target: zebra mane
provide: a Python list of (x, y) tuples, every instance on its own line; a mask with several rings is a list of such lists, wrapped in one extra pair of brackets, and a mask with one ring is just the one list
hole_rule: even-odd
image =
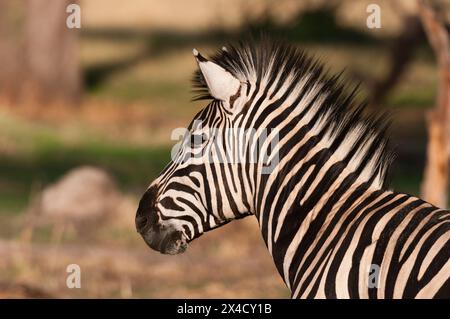
[[(334, 75), (330, 75), (324, 64), (319, 60), (308, 55), (301, 49), (282, 41), (262, 37), (258, 40), (252, 39), (240, 42), (236, 45), (230, 44), (213, 54), (209, 60), (221, 66), (242, 82), (249, 82), (258, 83), (264, 79), (268, 84), (278, 80), (277, 90), (285, 82), (293, 83), (304, 82), (301, 92), (308, 92), (314, 88), (318, 90), (316, 95), (322, 97), (322, 101), (317, 111), (327, 122), (328, 130), (333, 132), (334, 140), (340, 139), (340, 143), (358, 143), (362, 149), (364, 145), (371, 145), (358, 156), (365, 161), (373, 163), (370, 174), (377, 175), (383, 187), (385, 186), (386, 176), (394, 157), (394, 153), (389, 146), (390, 142), (386, 134), (390, 125), (389, 114), (385, 111), (374, 112), (368, 109), (366, 101), (356, 101), (359, 84), (350, 84), (343, 77), (343, 71)], [(193, 75), (193, 92), (197, 93), (192, 100), (210, 100), (214, 99), (209, 93), (206, 81), (198, 69)], [(293, 85), (289, 85), (288, 94), (295, 89)], [(347, 158), (351, 161), (352, 157)]]

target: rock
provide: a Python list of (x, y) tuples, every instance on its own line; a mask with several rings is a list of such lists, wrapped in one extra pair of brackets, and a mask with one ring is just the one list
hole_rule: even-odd
[(82, 166), (71, 170), (57, 181), (53, 184), (45, 188), (34, 203), (31, 208), (33, 215), (38, 215), (39, 220), (47, 220), (71, 223), (81, 223), (105, 219), (116, 213), (117, 209), (121, 202), (122, 197), (113, 178), (105, 171), (99, 168), (88, 166)]

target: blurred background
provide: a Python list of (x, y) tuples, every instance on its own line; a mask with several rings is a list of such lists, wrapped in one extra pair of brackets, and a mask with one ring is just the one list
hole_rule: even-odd
[[(342, 1), (246, 0), (139, 0), (127, 1), (111, 0), (77, 1), (55, 0), (0, 0), (0, 297), (84, 297), (207, 298), (212, 297), (287, 298), (289, 293), (273, 265), (253, 217), (231, 223), (194, 241), (184, 255), (165, 256), (148, 249), (134, 229), (134, 216), (139, 198), (152, 180), (170, 159), (172, 129), (186, 126), (205, 102), (191, 102), (191, 76), (196, 67), (191, 51), (194, 47), (207, 55), (228, 42), (240, 39), (250, 33), (265, 33), (288, 40), (327, 62), (332, 72), (338, 72), (345, 68), (348, 81), (361, 83), (361, 96), (367, 96), (371, 108), (386, 109), (392, 112), (392, 139), (397, 155), (390, 177), (390, 187), (398, 191), (427, 197), (427, 184), (441, 185), (436, 204), (446, 207), (448, 186), (447, 127), (445, 100), (446, 84), (442, 82), (450, 68), (442, 45), (433, 41), (433, 35), (444, 34), (448, 39), (450, 0), (435, 1), (441, 6), (431, 11), (412, 0)], [(67, 5), (77, 3), (81, 9), (81, 28), (70, 29), (66, 27)], [(68, 264), (78, 264), (81, 269), (81, 288), (69, 289), (66, 284)], [(375, 3), (381, 8), (381, 28), (368, 28), (366, 22), (371, 13), (366, 11), (369, 3)], [(426, 163), (432, 163), (437, 158), (440, 176), (425, 178)], [(427, 131), (436, 133), (435, 143), (428, 143)]]

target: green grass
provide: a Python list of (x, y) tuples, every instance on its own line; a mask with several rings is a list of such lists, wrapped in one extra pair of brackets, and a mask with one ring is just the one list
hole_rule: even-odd
[(420, 185), (422, 178), (422, 171), (408, 171), (404, 169), (400, 169), (400, 170), (394, 173), (392, 177), (392, 182), (391, 180), (390, 186), (393, 190), (405, 193), (416, 196), (420, 196)]
[(8, 215), (21, 211), (25, 209), (29, 198), (27, 190), (26, 192), (27, 187), (20, 187), (21, 189), (14, 188), (7, 191), (3, 190), (0, 194), (0, 213)]
[[(185, 85), (176, 81), (164, 81), (160, 82), (154, 81), (142, 81), (134, 80), (132, 81), (126, 81), (119, 83), (114, 83), (108, 86), (104, 86), (98, 89), (95, 93), (103, 96), (107, 96), (120, 99), (123, 101), (150, 100), (155, 98), (160, 99), (176, 99), (176, 100), (184, 98), (188, 101), (189, 97), (188, 93), (190, 89), (188, 84)], [(170, 103), (170, 100), (166, 101)]]
[(429, 108), (434, 106), (436, 94), (436, 88), (435, 87), (431, 88), (419, 88), (416, 90), (397, 90), (388, 97), (387, 104), (394, 107), (411, 108)]
[(95, 165), (103, 168), (110, 172), (118, 181), (120, 186), (126, 190), (133, 190), (144, 189), (170, 159), (170, 149), (166, 147), (156, 147), (142, 148), (110, 145), (88, 144), (74, 147), (60, 146), (43, 148), (25, 157), (3, 156), (0, 160), (0, 175), (9, 191), (2, 191), (0, 197), (0, 206), (2, 210), (23, 208), (32, 190), (33, 185), (45, 185), (55, 180), (72, 168), (82, 165)]
[[(2, 156), (0, 160), (0, 175), (4, 185), (1, 186), (0, 199), (0, 211), (6, 213), (17, 212), (25, 208), (32, 194), (43, 186), (54, 181), (72, 168), (82, 165), (93, 165), (101, 167), (110, 172), (117, 180), (121, 188), (125, 191), (138, 193), (146, 188), (150, 182), (163, 168), (170, 161), (170, 147), (165, 146), (143, 147), (130, 147), (121, 145), (109, 145), (92, 143), (73, 147), (61, 145), (43, 148), (25, 157)], [(391, 184), (393, 189), (415, 195), (419, 194), (419, 188), (422, 172), (416, 169), (401, 168), (396, 171)]]
[(143, 190), (158, 173), (170, 159), (170, 146), (140, 146), (124, 141), (109, 140), (107, 136), (96, 135), (82, 127), (74, 128), (75, 132), (74, 137), (48, 125), (33, 123), (3, 114), (0, 118), (0, 135), (5, 144), (14, 146), (14, 150), (1, 152), (0, 161), (0, 212), (9, 213), (24, 210), (32, 194), (64, 174), (72, 168), (82, 165), (93, 165), (101, 167), (110, 172), (117, 180), (122, 189), (126, 191), (134, 191)]
[(26, 158), (20, 158), (4, 156), (0, 161), (0, 172), (2, 176), (17, 182), (30, 182), (34, 179), (38, 179), (45, 182), (52, 181), (72, 167), (85, 164), (102, 166), (118, 177), (121, 184), (127, 187), (136, 185), (145, 182), (145, 177), (150, 178), (154, 177), (157, 173), (169, 159), (169, 149), (164, 147), (157, 147), (143, 148), (111, 145), (93, 144), (73, 146), (63, 146), (44, 148), (30, 155)]
[(197, 108), (196, 104), (190, 102), (193, 96), (189, 81), (182, 82), (174, 80), (173, 81), (165, 80), (159, 81), (156, 79), (145, 80), (141, 79), (126, 79), (128, 80), (119, 79), (110, 83), (106, 83), (96, 88), (91, 91), (92, 96), (107, 99), (113, 99), (123, 103), (134, 102), (142, 102), (151, 104), (153, 108), (160, 112), (164, 112), (169, 116), (185, 116), (192, 113), (193, 109)]

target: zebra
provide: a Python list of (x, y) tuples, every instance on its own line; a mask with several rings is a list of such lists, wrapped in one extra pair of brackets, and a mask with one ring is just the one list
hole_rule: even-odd
[[(198, 67), (193, 79), (195, 100), (209, 100), (208, 104), (194, 117), (177, 149), (172, 153), (172, 160), (149, 186), (140, 200), (135, 219), (137, 230), (149, 247), (165, 254), (178, 254), (185, 251), (189, 243), (204, 233), (237, 219), (252, 215), (256, 217), (265, 243), (283, 280), (294, 298), (450, 298), (450, 212), (436, 207), (416, 197), (389, 189), (385, 182), (387, 173), (394, 156), (388, 137), (389, 117), (379, 112), (369, 111), (366, 103), (358, 98), (358, 85), (348, 85), (343, 73), (331, 74), (322, 61), (283, 41), (262, 38), (243, 41), (223, 47), (207, 59), (194, 49), (194, 54)], [(223, 143), (214, 142), (218, 136), (225, 137)], [(251, 158), (259, 144), (260, 154)]]

